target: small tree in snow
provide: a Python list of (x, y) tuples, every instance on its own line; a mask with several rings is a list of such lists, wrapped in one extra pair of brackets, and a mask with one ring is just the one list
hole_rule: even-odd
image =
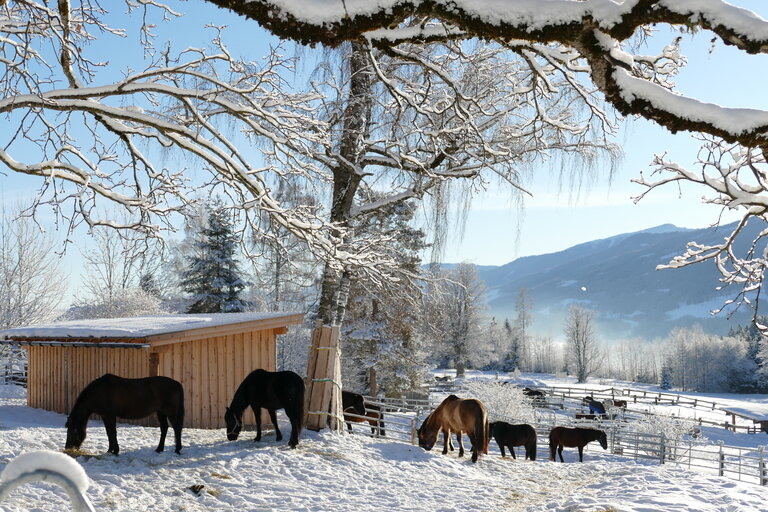
[(184, 291), (192, 295), (193, 303), (188, 307), (187, 313), (241, 312), (247, 310), (247, 303), (239, 297), (247, 283), (240, 277), (239, 263), (236, 258), (237, 242), (228, 210), (218, 201), (207, 208), (207, 226), (203, 227), (195, 244), (196, 254), (186, 257), (189, 266), (182, 276), (181, 284)]
[(572, 360), (577, 379), (581, 383), (586, 382), (588, 377), (600, 369), (602, 356), (597, 340), (594, 325), (594, 313), (580, 306), (572, 305), (569, 310), (565, 326), (566, 341)]

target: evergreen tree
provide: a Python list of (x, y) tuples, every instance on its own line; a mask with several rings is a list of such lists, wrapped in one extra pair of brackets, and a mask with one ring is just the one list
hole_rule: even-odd
[(237, 240), (234, 231), (233, 223), (226, 209), (218, 199), (217, 201), (206, 208), (207, 224), (200, 229), (199, 237), (195, 242), (194, 254), (185, 258), (189, 266), (182, 276), (181, 284), (184, 291), (192, 295), (193, 302), (186, 312), (194, 313), (241, 312), (247, 310), (248, 304), (239, 296), (247, 284), (240, 276), (241, 272), (236, 257)]
[(509, 348), (502, 366), (502, 370), (508, 372), (518, 369), (520, 365), (519, 354), (519, 340), (508, 319), (505, 319), (503, 328), (506, 340), (508, 341)]
[[(427, 368), (425, 361), (426, 353), (423, 349), (424, 339), (419, 327), (421, 318), (420, 298), (421, 290), (411, 282), (403, 281), (384, 285), (368, 282), (363, 275), (358, 277), (350, 287), (345, 326), (342, 330), (342, 350), (347, 355), (343, 369), (346, 385), (354, 389), (365, 389), (373, 395), (380, 389), (388, 396), (398, 396), (403, 392), (419, 386), (423, 382)], [(368, 232), (375, 232), (393, 239), (390, 255), (407, 274), (418, 275), (420, 262), (419, 252), (425, 248), (423, 231), (410, 226), (416, 212), (414, 205), (408, 202), (400, 202), (366, 217), (358, 227), (359, 237)], [(371, 200), (375, 199), (376, 192), (368, 191)]]
[(663, 390), (667, 390), (671, 389), (672, 385), (671, 381), (672, 377), (672, 373), (669, 366), (666, 365), (662, 367), (661, 378), (660, 388)]

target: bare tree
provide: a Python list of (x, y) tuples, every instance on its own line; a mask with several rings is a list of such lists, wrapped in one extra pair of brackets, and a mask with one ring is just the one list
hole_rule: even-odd
[(468, 365), (484, 364), (493, 349), (482, 327), (485, 322), (486, 294), (485, 285), (480, 278), (474, 265), (467, 263), (462, 263), (445, 273), (440, 284), (440, 302), (441, 320), (437, 334), (441, 347), (453, 362), (457, 376), (463, 376)]
[(673, 132), (684, 130), (704, 135), (699, 161), (693, 166), (675, 163), (662, 155), (656, 158), (653, 179), (642, 176), (636, 181), (647, 188), (636, 200), (657, 188), (681, 182), (695, 183), (709, 192), (706, 202), (741, 211), (742, 217), (735, 230), (720, 244), (707, 246), (691, 242), (686, 252), (666, 266), (679, 267), (713, 260), (722, 275), (723, 284), (736, 287), (732, 303), (757, 305), (768, 261), (760, 248), (768, 235), (768, 229), (762, 229), (745, 253), (737, 252), (734, 242), (750, 219), (764, 224), (768, 218), (768, 111), (722, 107), (676, 93), (673, 77), (687, 61), (680, 53), (679, 40), (671, 41), (659, 55), (644, 55), (638, 41), (659, 39), (655, 25), (668, 24), (689, 32), (712, 31), (713, 39), (749, 54), (768, 53), (768, 23), (750, 11), (719, 0), (704, 3), (645, 0), (618, 2), (554, 0), (530, 9), (529, 3), (508, 1), (501, 10), (497, 3), (399, 0), (382, 4), (373, 1), (331, 6), (324, 2), (322, 20), (304, 15), (320, 5), (322, 0), (277, 5), (267, 0), (207, 0), (251, 18), (275, 34), (307, 44), (321, 43), (333, 47), (350, 40), (365, 41), (381, 49), (406, 41), (426, 41), (480, 38), (501, 41), (525, 58), (534, 54), (545, 58), (550, 66), (585, 78), (574, 80), (573, 92), (578, 96), (585, 89), (577, 84), (590, 80), (621, 115), (636, 115), (655, 122)]
[(576, 373), (577, 379), (580, 383), (586, 382), (587, 378), (601, 368), (603, 355), (597, 340), (594, 323), (594, 312), (577, 305), (570, 305), (565, 325), (565, 337), (569, 355)]
[(56, 316), (68, 286), (67, 274), (63, 271), (60, 256), (55, 253), (55, 246), (57, 242), (28, 217), (20, 216), (18, 212), (12, 213), (2, 208), (0, 212), (0, 328), (17, 327), (52, 320)]
[(157, 273), (163, 260), (163, 247), (159, 244), (143, 238), (140, 233), (131, 231), (124, 233), (102, 227), (94, 228), (92, 235), (93, 245), (82, 250), (84, 261), (83, 289), (75, 294), (75, 302), (66, 313), (68, 319), (123, 317), (144, 314), (158, 314), (162, 312), (161, 299), (158, 295), (142, 287), (142, 279)]

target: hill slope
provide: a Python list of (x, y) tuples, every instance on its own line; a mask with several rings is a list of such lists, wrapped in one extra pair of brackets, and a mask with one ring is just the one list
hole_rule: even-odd
[[(656, 270), (656, 265), (668, 263), (672, 257), (683, 252), (687, 243), (693, 241), (708, 244), (720, 242), (733, 229), (733, 224), (719, 227), (693, 230), (678, 228), (669, 224), (638, 232), (623, 234), (578, 245), (556, 253), (520, 258), (502, 266), (483, 266), (478, 268), (481, 277), (488, 285), (490, 313), (499, 318), (515, 319), (514, 305), (521, 287), (529, 289), (533, 308), (533, 329), (537, 334), (562, 337), (563, 323), (569, 304), (581, 303), (597, 312), (601, 337), (610, 339), (640, 337), (648, 339), (666, 335), (673, 327), (700, 324), (709, 332), (725, 334), (731, 326), (747, 323), (751, 315), (749, 310), (739, 311), (729, 320), (724, 313), (712, 317), (710, 311), (721, 306), (732, 293), (729, 289), (717, 291), (719, 274), (711, 262), (673, 270)], [(751, 225), (736, 243), (740, 251), (744, 251), (760, 225)]]

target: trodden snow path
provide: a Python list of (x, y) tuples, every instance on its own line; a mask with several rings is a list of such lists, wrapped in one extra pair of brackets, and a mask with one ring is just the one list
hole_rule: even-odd
[[(253, 432), (245, 432), (237, 442), (226, 442), (224, 430), (184, 430), (184, 449), (179, 457), (170, 449), (160, 455), (154, 452), (160, 429), (119, 425), (120, 456), (106, 455), (107, 441), (101, 421), (90, 421), (83, 454), (77, 458), (91, 480), (87, 493), (97, 510), (141, 512), (234, 510), (243, 511), (499, 511), (755, 511), (768, 509), (768, 488), (651, 463), (639, 463), (609, 454), (596, 446), (585, 452), (585, 462), (579, 465), (576, 449), (565, 449), (566, 464), (547, 461), (548, 454), (539, 450), (538, 461), (502, 459), (494, 442), (476, 465), (453, 454), (442, 456), (440, 444), (430, 452), (404, 443), (355, 435), (305, 432), (296, 451), (267, 434), (259, 444), (253, 441)], [(27, 408), (19, 397), (0, 398), (0, 469), (18, 454), (41, 449), (61, 450), (66, 435), (63, 415)], [(68, 502), (60, 488), (34, 483), (15, 490), (10, 502), (0, 504), (0, 510), (9, 512), (64, 510)], [(291, 427), (279, 417), (286, 440)]]

